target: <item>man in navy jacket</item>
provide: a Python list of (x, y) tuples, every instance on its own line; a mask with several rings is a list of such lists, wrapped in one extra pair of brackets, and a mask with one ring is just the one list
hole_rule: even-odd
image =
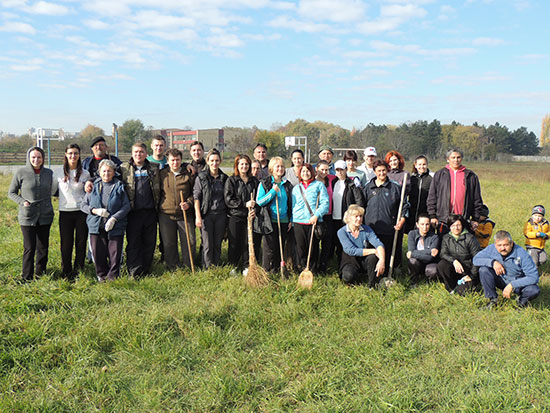
[(473, 260), (473, 264), (479, 267), (480, 280), (486, 297), (490, 300), (488, 308), (496, 306), (498, 298), (496, 290), (497, 287), (503, 290), (503, 297), (510, 298), (512, 292), (518, 295), (517, 300), (519, 307), (524, 307), (541, 293), (538, 286), (539, 276), (538, 271), (532, 259), (524, 249), (513, 242), (510, 233), (500, 230), (495, 235), (495, 243), (476, 254)]

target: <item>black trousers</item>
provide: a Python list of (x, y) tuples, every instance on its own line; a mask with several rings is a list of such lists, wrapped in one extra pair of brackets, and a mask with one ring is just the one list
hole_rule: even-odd
[(410, 279), (412, 283), (416, 283), (420, 281), (421, 276), (424, 275), (426, 279), (431, 281), (437, 279), (437, 263), (425, 263), (415, 258), (411, 257), (408, 261), (408, 268)]
[[(170, 216), (161, 212), (159, 215), (159, 228), (164, 247), (165, 262), (169, 270), (173, 270), (180, 266), (184, 265), (190, 268), (192, 259), (195, 266), (196, 239), (194, 221), (194, 215), (190, 214), (187, 215), (187, 228), (184, 219), (177, 220)], [(189, 243), (191, 247), (191, 258), (189, 255), (189, 246), (187, 242), (187, 234), (189, 234)], [(179, 250), (181, 247), (181, 260)], [(179, 245), (178, 242), (178, 235), (179, 237)]]
[(227, 218), (225, 212), (221, 213), (209, 213), (202, 217), (201, 239), (203, 248), (202, 255), (202, 266), (206, 269), (213, 265), (219, 265), (220, 263), (222, 243), (226, 228)]
[(121, 262), (124, 235), (108, 238), (108, 233), (103, 230), (105, 229), (100, 229), (100, 234), (90, 234), (90, 243), (97, 275), (99, 281), (102, 282), (106, 280), (113, 280), (119, 277)]
[(437, 264), (438, 275), (442, 278), (446, 289), (450, 292), (456, 288), (458, 280), (459, 280), (468, 274), (472, 279), (472, 285), (475, 286), (479, 284), (479, 273), (477, 267), (468, 267), (463, 265), (464, 269), (464, 273), (460, 274), (456, 273), (455, 269), (453, 264), (443, 259)]
[[(313, 229), (313, 225), (294, 224), (295, 247), (297, 260), (295, 271), (300, 272), (306, 268), (309, 246), (311, 238), (311, 234)], [(314, 235), (312, 245), (310, 263), (310, 268), (312, 271), (316, 271), (319, 252), (319, 241)]]
[[(274, 272), (279, 270), (281, 262), (279, 240), (279, 232), (277, 222), (273, 222), (273, 231), (269, 234), (263, 235), (262, 265), (267, 272)], [(281, 223), (281, 235), (283, 247), (283, 251), (284, 251), (288, 230), (288, 223)]]
[[(240, 262), (242, 262), (242, 269), (249, 267), (249, 248), (248, 235), (247, 218), (245, 217), (229, 216), (228, 221), (228, 260), (231, 265), (238, 267)], [(256, 258), (259, 258), (257, 251), (260, 244), (261, 235), (253, 232), (253, 240)]]
[[(87, 215), (80, 211), (59, 211), (59, 218), (60, 246), (61, 250), (62, 270), (63, 276), (73, 279), (76, 272), (83, 269), (86, 256), (86, 252), (88, 232), (88, 228), (86, 222)], [(75, 251), (74, 267), (72, 263), (73, 247)]]
[(329, 263), (334, 253), (334, 244), (336, 237), (336, 231), (334, 227), (334, 222), (331, 215), (327, 215), (323, 216), (323, 222), (325, 223), (326, 229), (325, 233), (320, 241), (321, 249), (322, 253), (320, 255), (319, 259), (318, 270), (322, 272), (326, 272)]
[[(342, 256), (342, 247), (337, 235), (338, 230), (346, 224), (341, 220), (335, 220), (331, 217), (327, 222), (327, 229), (326, 234), (322, 241), (322, 251), (320, 261), (320, 267), (322, 271), (324, 266), (326, 268), (328, 264), (334, 255), (336, 255), (337, 263), (337, 268), (341, 268), (340, 267)], [(326, 216), (323, 219), (325, 222)]]
[[(48, 258), (49, 236), (51, 224), (46, 225), (26, 226), (21, 226), (23, 240), (22, 279), (29, 280), (33, 279), (36, 270), (36, 275), (41, 275), (46, 269)], [(35, 267), (35, 257), (36, 259), (36, 269)]]
[(357, 257), (355, 256), (350, 256), (344, 252), (342, 252), (342, 258), (340, 268), (340, 276), (343, 282), (347, 284), (357, 284), (366, 282), (370, 288), (375, 287), (379, 279), (376, 275), (375, 269), (379, 259), (373, 254), (366, 256)]
[(126, 263), (129, 274), (135, 277), (140, 277), (150, 273), (152, 263), (157, 239), (157, 215), (155, 210), (135, 210), (128, 213), (128, 222), (126, 230), (126, 237), (127, 241), (126, 252)]

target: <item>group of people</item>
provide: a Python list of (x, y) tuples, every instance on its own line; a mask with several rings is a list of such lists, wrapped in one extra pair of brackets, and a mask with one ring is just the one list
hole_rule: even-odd
[(297, 149), (292, 152), (289, 169), (281, 157), (268, 158), (266, 146), (260, 143), (254, 148), (253, 159), (244, 153), (235, 156), (231, 177), (221, 170), (222, 154), (214, 148), (205, 154), (203, 144), (197, 140), (190, 145), (191, 162), (184, 162), (182, 152), (174, 148), (168, 150), (163, 135), (153, 138), (149, 157), (145, 143), (134, 143), (130, 160), (123, 162), (109, 154), (105, 139), (100, 136), (91, 141), (92, 156), (82, 160), (79, 145), (69, 144), (66, 149), (63, 168), (55, 173), (44, 167), (44, 151), (38, 147), (29, 148), (26, 166), (15, 173), (8, 194), (19, 206), (19, 219), (24, 241), (22, 278), (29, 280), (45, 271), (48, 257), (49, 234), (54, 215), (51, 196), (59, 196), (59, 225), (63, 276), (72, 279), (84, 266), (88, 244), (99, 282), (118, 278), (123, 259), (123, 241), (126, 234), (126, 265), (129, 274), (137, 278), (150, 274), (159, 231), (161, 257), (169, 269), (194, 265), (196, 250), (196, 227), (200, 232), (200, 265), (205, 269), (221, 263), (222, 240), (228, 238), (228, 263), (245, 274), (249, 264), (247, 218), (253, 218), (253, 244), (264, 268), (272, 273), (290, 264), (297, 273), (305, 268), (310, 254), (310, 268), (317, 272), (327, 272), (333, 260), (343, 282), (350, 284), (365, 282), (373, 288), (389, 270), (400, 266), (403, 234), (408, 233), (407, 268), (413, 285), (422, 279), (441, 280), (449, 292), (462, 294), (480, 284), (492, 304), (496, 296), (495, 287), (502, 288), (505, 298), (514, 290), (522, 307), (539, 294), (537, 266), (545, 261), (544, 243), (550, 233), (543, 206), (537, 205), (525, 229), (527, 251), (515, 244), (507, 232), (497, 231), (494, 244), (487, 247), (494, 225), (483, 202), (477, 174), (462, 165), (462, 151), (454, 149), (447, 153), (447, 165), (432, 175), (425, 156), (416, 157), (411, 175), (404, 170), (405, 160), (398, 151), (390, 151), (380, 160), (374, 147), (364, 149), (363, 163), (359, 166), (357, 152), (349, 149), (340, 160), (333, 162), (334, 151), (326, 145), (320, 148), (316, 165), (305, 163), (303, 151)]

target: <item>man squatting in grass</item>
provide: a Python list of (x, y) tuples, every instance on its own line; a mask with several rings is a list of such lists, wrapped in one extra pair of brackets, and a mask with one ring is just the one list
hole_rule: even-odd
[(479, 274), (485, 297), (489, 298), (488, 308), (490, 309), (496, 306), (498, 302), (497, 287), (503, 290), (502, 294), (504, 298), (511, 298), (512, 291), (518, 295), (517, 302), (520, 308), (527, 306), (530, 301), (534, 299), (541, 293), (538, 286), (539, 276), (536, 266), (526, 250), (514, 243), (509, 232), (501, 230), (495, 234), (495, 243), (476, 254), (473, 260), (473, 264), (479, 267)]

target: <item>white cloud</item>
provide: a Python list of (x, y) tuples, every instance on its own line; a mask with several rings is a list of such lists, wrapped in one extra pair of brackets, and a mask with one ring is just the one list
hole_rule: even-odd
[(1, 2), (1, 5), (7, 8), (14, 8), (30, 14), (34, 14), (56, 16), (62, 16), (67, 14), (71, 11), (66, 6), (55, 3), (45, 1), (41, 0), (37, 2), (31, 4), (26, 0), (5, 0)]
[(364, 59), (380, 57), (383, 54), (379, 52), (367, 51), (349, 51), (343, 53), (343, 57), (351, 59)]
[(360, 0), (342, 0), (338, 1), (328, 0), (301, 0), (298, 9), (298, 13), (303, 17), (314, 20), (326, 20), (336, 22), (349, 22), (363, 19), (367, 8), (365, 3)]
[(34, 34), (36, 33), (36, 29), (32, 26), (29, 24), (21, 22), (12, 22), (8, 21), (3, 24), (0, 28), (1, 33), (2, 32), (9, 32), (29, 34)]
[(86, 19), (84, 20), (83, 21), (84, 25), (92, 29), (99, 30), (107, 30), (107, 29), (111, 28), (111, 25), (101, 20), (95, 19)]
[(293, 30), (297, 32), (314, 33), (323, 32), (328, 32), (332, 29), (329, 25), (320, 23), (315, 23), (306, 21), (302, 21), (286, 16), (279, 16), (267, 23), (269, 26), (279, 28), (289, 29)]
[(56, 16), (60, 16), (65, 15), (69, 13), (69, 9), (62, 5), (57, 4), (44, 1), (39, 1), (22, 9), (29, 13), (45, 15)]
[(129, 20), (133, 23), (132, 28), (137, 30), (148, 29), (156, 29), (169, 30), (175, 28), (187, 28), (195, 26), (196, 22), (192, 18), (184, 17), (161, 13), (153, 10), (147, 10), (145, 11), (140, 11), (133, 16), (131, 16)]
[(414, 54), (433, 57), (445, 57), (462, 55), (475, 53), (477, 49), (469, 48), (451, 48), (429, 49), (423, 48), (418, 45), (411, 44), (407, 45), (399, 45), (383, 41), (371, 41), (370, 44), (373, 49), (381, 51), (392, 52), (397, 52)]
[(247, 34), (243, 35), (244, 38), (255, 41), (273, 41), (282, 39), (282, 35), (278, 33), (275, 33), (270, 35), (258, 34)]
[(232, 33), (228, 33), (223, 30), (224, 29), (216, 28), (211, 29), (212, 35), (207, 37), (207, 43), (212, 46), (216, 48), (234, 48), (243, 46), (244, 44), (240, 38), (236, 35)]
[(473, 40), (472, 43), (475, 46), (496, 46), (504, 44), (504, 40), (497, 38), (484, 37), (480, 37)]
[(397, 5), (381, 6), (381, 16), (386, 17), (391, 17), (399, 19), (402, 21), (405, 21), (412, 18), (419, 18), (423, 17), (428, 13), (424, 9), (417, 6), (413, 4), (403, 5), (405, 6)]
[(44, 60), (39, 58), (35, 58), (27, 60), (23, 60), (9, 66), (9, 68), (13, 71), (19, 72), (23, 72), (36, 71), (41, 69), (44, 63)]
[(89, 11), (94, 12), (102, 16), (121, 17), (128, 16), (131, 12), (131, 8), (123, 1), (99, 0), (94, 0), (92, 1), (88, 1), (84, 3), (83, 8)]
[(438, 84), (443, 84), (445, 83), (462, 86), (473, 86), (481, 84), (485, 84), (488, 82), (502, 82), (509, 81), (510, 77), (498, 74), (492, 73), (486, 73), (486, 74), (475, 76), (467, 76), (453, 75), (443, 76), (433, 79), (431, 83)]
[(184, 42), (190, 44), (198, 40), (199, 38), (198, 34), (194, 30), (190, 29), (180, 29), (176, 30), (167, 31), (161, 30), (151, 30), (147, 31), (147, 34), (160, 39), (171, 41), (179, 41)]
[(447, 5), (442, 5), (439, 14), (438, 19), (443, 21), (448, 20), (453, 17), (456, 13), (456, 9), (451, 6)]

